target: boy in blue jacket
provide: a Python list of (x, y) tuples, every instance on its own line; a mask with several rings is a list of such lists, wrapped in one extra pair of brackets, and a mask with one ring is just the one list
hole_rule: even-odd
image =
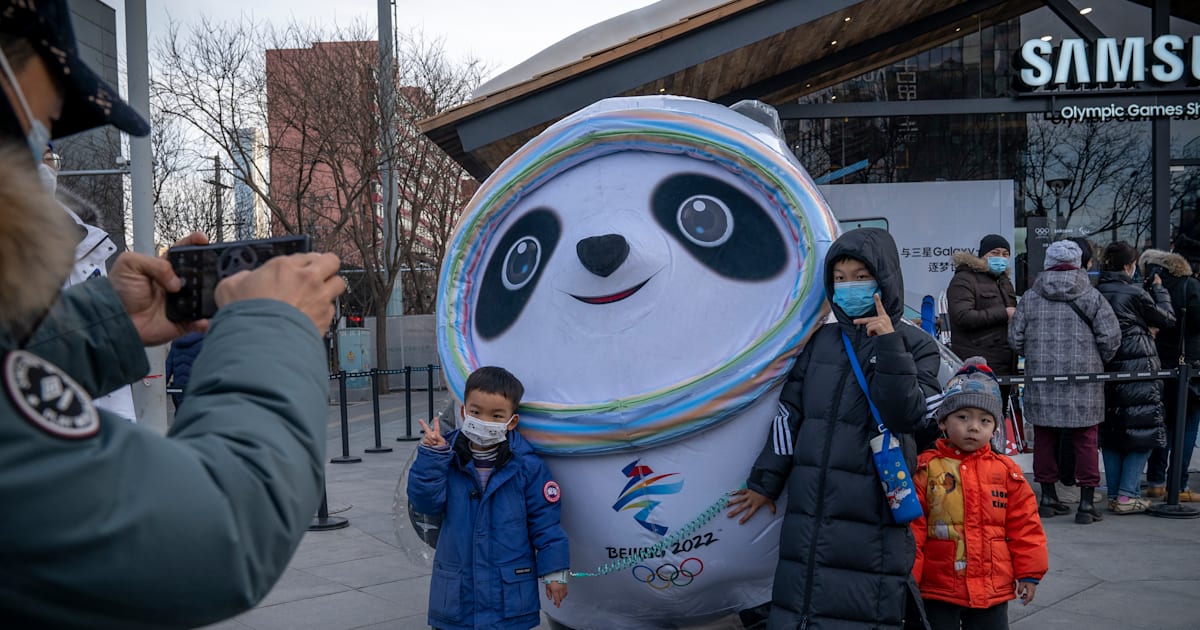
[(415, 512), (445, 515), (437, 541), (431, 584), (428, 623), (439, 630), (486, 628), (527, 630), (540, 624), (539, 575), (549, 599), (558, 607), (567, 594), (568, 540), (560, 525), (560, 490), (541, 459), (515, 429), (524, 388), (516, 377), (500, 367), (482, 367), (473, 372), (466, 381), (461, 429), (442, 437), (437, 419), (431, 428), (421, 420), (425, 435), (409, 477), (408, 496)]

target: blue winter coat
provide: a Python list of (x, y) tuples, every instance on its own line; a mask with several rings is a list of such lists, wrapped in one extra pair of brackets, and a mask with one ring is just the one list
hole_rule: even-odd
[(203, 333), (193, 332), (176, 339), (173, 343), (166, 359), (165, 372), (165, 377), (168, 383), (173, 383), (177, 387), (183, 388), (190, 380), (190, 375), (192, 367), (203, 346), (204, 337)]
[(544, 463), (516, 430), (508, 433), (485, 491), (480, 490), (467, 439), (456, 431), (446, 436), (453, 449), (441, 452), (421, 446), (408, 480), (408, 498), (416, 512), (445, 515), (437, 543), (430, 589), (428, 623), (443, 630), (474, 629), (528, 629), (540, 624), (539, 576), (569, 568), (568, 540), (560, 525), (559, 490)]

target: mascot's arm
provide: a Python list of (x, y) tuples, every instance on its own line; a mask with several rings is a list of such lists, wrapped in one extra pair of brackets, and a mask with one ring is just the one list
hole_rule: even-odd
[[(778, 498), (784, 491), (793, 460), (793, 450), (803, 417), (802, 397), (804, 378), (811, 354), (805, 347), (790, 371), (781, 392), (776, 416), (770, 425), (766, 442), (751, 471), (747, 484), (748, 489), (774, 500)], [(810, 338), (809, 347), (814, 342)]]
[(433, 448), (422, 445), (418, 447), (417, 457), (410, 472), (407, 491), (409, 499), (415, 511), (427, 514), (443, 514), (446, 504), (448, 470), (453, 454), (449, 446), (442, 448)]
[(924, 549), (928, 533), (926, 516), (928, 512), (927, 494), (928, 472), (927, 465), (919, 465), (913, 476), (913, 481), (922, 509), (921, 515), (909, 524), (915, 540), (915, 558), (912, 570), (913, 577), (919, 586), (923, 572)]
[(528, 469), (528, 481), (525, 488), (526, 511), (530, 540), (536, 552), (537, 576), (541, 576), (569, 569), (569, 550), (568, 539), (560, 523), (560, 495), (557, 483), (551, 478), (548, 468), (540, 459), (530, 457), (531, 463)]
[(869, 384), (872, 400), (876, 402), (883, 423), (894, 433), (914, 434), (920, 438), (931, 421), (931, 406), (940, 400), (941, 389), (937, 377), (940, 359), (933, 339), (921, 331), (905, 326), (902, 330), (876, 337), (876, 368)]

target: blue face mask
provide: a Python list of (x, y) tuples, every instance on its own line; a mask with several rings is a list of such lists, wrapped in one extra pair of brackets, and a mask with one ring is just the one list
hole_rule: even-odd
[(989, 269), (992, 273), (998, 275), (1004, 273), (1008, 267), (1008, 259), (1003, 257), (989, 257), (987, 260)]
[(878, 291), (878, 286), (876, 280), (834, 283), (833, 303), (840, 307), (845, 314), (850, 317), (859, 317), (872, 312), (875, 308), (874, 296)]

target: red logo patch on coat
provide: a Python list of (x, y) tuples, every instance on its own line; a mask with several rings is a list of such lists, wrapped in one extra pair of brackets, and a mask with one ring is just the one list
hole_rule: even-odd
[(545, 499), (550, 503), (556, 503), (560, 500), (561, 496), (559, 485), (554, 480), (546, 482), (543, 488), (543, 494)]

